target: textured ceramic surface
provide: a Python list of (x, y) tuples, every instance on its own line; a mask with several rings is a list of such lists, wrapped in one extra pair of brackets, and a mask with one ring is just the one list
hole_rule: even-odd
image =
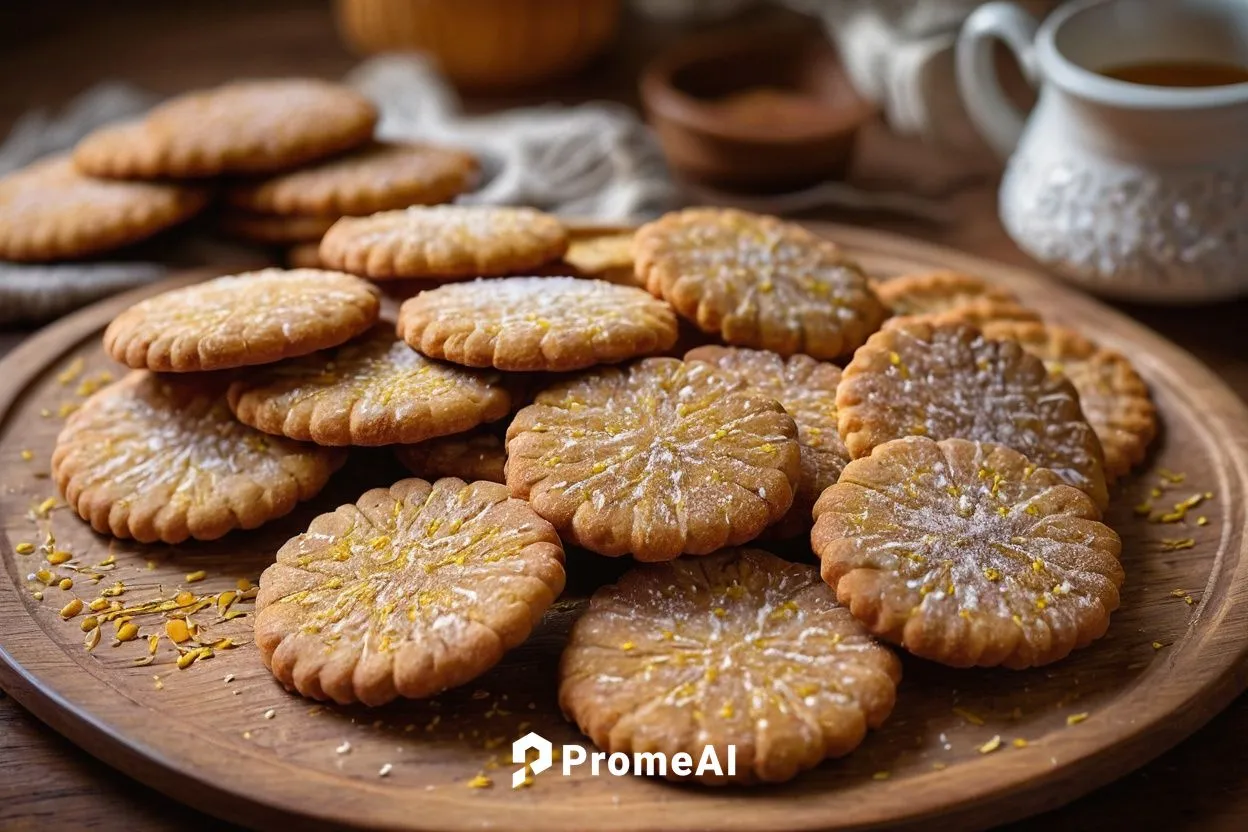
[[(1107, 78), (1095, 70), (1144, 60), (1195, 59), (1248, 63), (1248, 5), (1232, 0), (1175, 0), (1156, 14), (1140, 15), (1131, 0), (1085, 0), (1064, 6), (1041, 26), (1009, 2), (987, 4), (969, 19), (959, 46), (959, 82), (969, 110), (991, 145), (1010, 158), (1000, 191), (1001, 221), (1017, 244), (1047, 267), (1097, 293), (1129, 300), (1194, 303), (1248, 293), (1248, 153), (1248, 84), (1190, 89), (1137, 85)], [(1003, 39), (1017, 54), (1026, 73), (1041, 89), (1040, 101), (1025, 124), (997, 87), (989, 59), (993, 39)]]

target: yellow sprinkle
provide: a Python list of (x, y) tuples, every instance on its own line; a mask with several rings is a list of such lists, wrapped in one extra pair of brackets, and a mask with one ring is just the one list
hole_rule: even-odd
[(1182, 483), (1186, 478), (1186, 474), (1173, 472), (1163, 468), (1158, 469), (1158, 475), (1161, 480), (1172, 483)]
[(58, 505), (58, 500), (54, 497), (48, 497), (36, 507), (35, 512), (38, 517), (46, 517), (50, 511)]
[(995, 735), (994, 737), (977, 748), (980, 754), (987, 754), (995, 751), (1001, 746), (1001, 738), (999, 735)]
[(1204, 526), (1208, 525), (1209, 521), (1206, 516), (1201, 515), (1197, 517), (1196, 522), (1197, 526)]
[(31, 461), (34, 457), (33, 451), (29, 450), (21, 450), (19, 456), (24, 461)]
[(55, 576), (48, 569), (40, 569), (35, 572), (35, 579), (46, 585), (50, 585), (55, 580)]
[(82, 612), (83, 608), (83, 602), (79, 599), (75, 598), (66, 604), (60, 611), (60, 615), (63, 619), (67, 620), (76, 616)]
[(179, 655), (176, 664), (179, 670), (185, 669), (195, 662), (200, 656), (200, 651), (196, 649), (188, 651)]
[(165, 626), (166, 634), (174, 643), (180, 644), (186, 641), (190, 638), (190, 632), (185, 620), (179, 618), (175, 618), (167, 621)]
[(479, 774), (467, 782), (468, 787), (476, 789), (492, 788), (493, 781), (488, 777), (483, 774)]
[(85, 362), (83, 358), (80, 356), (75, 358), (64, 367), (56, 376), (57, 382), (62, 386), (66, 386), (77, 378), (83, 371)]
[(15, 547), (15, 552), (18, 554), (25, 555), (32, 554), (36, 548), (34, 544), (29, 542), (20, 542)]
[(1037, 573), (1043, 571), (1044, 565), (1042, 561), (1038, 559), (1032, 561), (1032, 565), (1033, 571)]
[(1183, 539), (1161, 539), (1161, 546), (1164, 551), (1179, 551), (1193, 548), (1195, 545), (1195, 540), (1191, 538)]
[(252, 588), (252, 582), (246, 578), (241, 578), (236, 582), (236, 586), (239, 591), (246, 592)]
[(185, 581), (188, 583), (195, 583), (204, 580), (207, 576), (205, 570), (197, 570), (197, 571), (190, 573), (185, 576)]
[(89, 609), (94, 612), (99, 612), (109, 608), (109, 602), (103, 598), (98, 598), (89, 603)]
[(1047, 608), (1048, 604), (1047, 600), (1042, 597), (1036, 599), (1035, 604), (1036, 609), (1041, 611)]
[(1160, 650), (1167, 646), (1165, 643), (1158, 641), (1153, 641), (1152, 646), (1154, 650)]
[(94, 616), (88, 616), (80, 622), (80, 628), (84, 633), (99, 627), (99, 619)]
[(983, 570), (984, 577), (988, 580), (994, 582), (998, 581), (1002, 578), (1000, 571), (993, 567), (988, 567)]
[(873, 780), (881, 781), (886, 780), (891, 776), (891, 772), (885, 770), (875, 772), (872, 776)]
[(945, 770), (948, 766), (944, 763), (939, 761), (932, 763), (931, 768), (938, 771)]
[(720, 710), (719, 714), (723, 718), (728, 719), (732, 718), (735, 712), (731, 703), (725, 703)]
[(763, 444), (760, 448), (763, 452), (771, 454), (776, 452), (776, 446), (773, 444), (768, 442)]
[(1012, 742), (1013, 747), (1018, 748), (1024, 748), (1028, 746), (1028, 741), (1023, 738), (1015, 738)]
[(975, 713), (965, 709), (956, 707), (952, 709), (953, 713), (961, 717), (971, 724), (981, 726), (985, 724), (983, 719)]
[(636, 646), (632, 640), (623, 642), (620, 646), (620, 650), (629, 651), (634, 650)]
[(712, 610), (714, 616), (719, 618), (723, 618), (726, 614), (726, 610), (721, 607), (717, 607)]
[(72, 557), (71, 553), (63, 551), (55, 551), (47, 556), (48, 563), (54, 565), (59, 565), (69, 561)]
[(1086, 720), (1090, 714), (1086, 712), (1069, 715), (1066, 719), (1066, 723), (1069, 727), (1080, 723)]
[(1155, 487), (1151, 489), (1150, 494), (1151, 497), (1156, 498), (1163, 496), (1163, 492), (1161, 488)]
[(673, 640), (675, 635), (673, 631), (669, 630), (662, 630), (661, 635), (664, 640)]
[(128, 620), (118, 628), (116, 635), (116, 640), (120, 643), (134, 640), (138, 635), (138, 626)]
[(1133, 510), (1136, 515), (1142, 516), (1146, 516), (1150, 514), (1153, 507), (1151, 502), (1147, 501), (1135, 505)]

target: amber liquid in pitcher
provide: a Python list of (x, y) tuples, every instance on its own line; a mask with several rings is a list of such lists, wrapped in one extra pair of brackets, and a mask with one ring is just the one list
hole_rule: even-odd
[(1131, 83), (1154, 86), (1195, 88), (1200, 87), (1213, 87), (1244, 83), (1248, 83), (1248, 68), (1231, 63), (1192, 61), (1153, 61), (1121, 65), (1100, 70), (1100, 74), (1110, 78)]

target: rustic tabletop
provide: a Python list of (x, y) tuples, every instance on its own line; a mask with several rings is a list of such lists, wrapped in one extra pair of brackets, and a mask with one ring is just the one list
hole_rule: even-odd
[[(19, 14), (11, 3), (0, 15), (0, 76), (9, 79), (0, 89), (0, 136), (8, 131), (20, 114), (32, 107), (57, 106), (102, 77), (124, 78), (162, 94), (212, 84), (242, 75), (312, 74), (330, 77), (342, 74), (355, 60), (339, 45), (326, 1), (287, 0), (256, 4), (224, 0), (162, 4), (144, 0), (114, 0), (105, 11), (57, 0)], [(77, 749), (0, 692), (0, 828), (18, 830), (49, 826), (139, 830), (222, 829), (222, 824), (142, 785)], [(1019, 830), (1146, 828), (1233, 830), (1248, 829), (1248, 777), (1242, 738), (1248, 735), (1248, 694), (1187, 741), (1123, 779), (1069, 805), (1012, 827)], [(1014, 264), (1029, 263), (1005, 236), (996, 218), (993, 177), (966, 177), (959, 161), (892, 136), (877, 125), (864, 134), (853, 179), (942, 199), (956, 220), (941, 224), (856, 212), (822, 212), (818, 217), (896, 231)], [(1241, 330), (1248, 314), (1247, 300), (1210, 307), (1167, 309), (1118, 305), (1122, 310), (1176, 342), (1212, 367), (1240, 396), (1248, 400), (1248, 341)], [(636, 70), (655, 49), (679, 32), (626, 26), (619, 46), (592, 71), (540, 96), (570, 101), (606, 97), (634, 103)], [(472, 101), (474, 110), (531, 102), (531, 97)], [(0, 330), (0, 357), (30, 333)]]

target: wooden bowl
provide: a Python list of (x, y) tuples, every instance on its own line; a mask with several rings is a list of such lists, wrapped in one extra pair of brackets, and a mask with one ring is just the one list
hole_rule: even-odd
[(474, 90), (499, 90), (527, 86), (573, 72), (599, 53), (615, 38), (622, 0), (336, 0), (338, 28), (350, 47), (363, 54), (391, 51), (421, 51), (431, 56), (456, 86)]
[(642, 100), (670, 165), (681, 175), (704, 184), (751, 191), (783, 191), (846, 176), (857, 132), (876, 110), (855, 92), (832, 46), (822, 37), (736, 32), (713, 34), (686, 41), (655, 60), (644, 72), (641, 84)]

